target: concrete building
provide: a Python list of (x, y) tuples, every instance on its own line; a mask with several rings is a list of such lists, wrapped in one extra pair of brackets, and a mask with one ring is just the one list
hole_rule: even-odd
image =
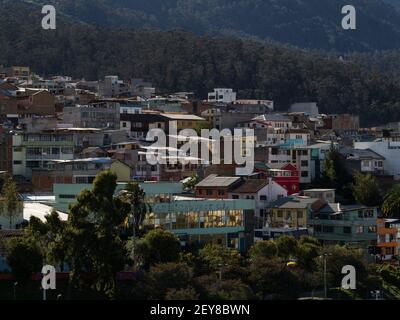
[(63, 123), (70, 124), (74, 127), (83, 128), (88, 128), (111, 129), (115, 130), (120, 128), (120, 107), (119, 103), (110, 101), (108, 102), (101, 102), (91, 103), (87, 105), (77, 105), (73, 107), (68, 107), (64, 108), (63, 115)]
[(212, 92), (208, 93), (208, 102), (210, 103), (214, 103), (218, 102), (223, 103), (232, 103), (236, 101), (236, 91), (235, 93), (232, 89), (224, 88), (217, 88)]
[(312, 231), (311, 235), (327, 244), (345, 244), (358, 245), (365, 248), (375, 243), (377, 238), (377, 209), (358, 205), (345, 206), (338, 203), (329, 203), (318, 210), (312, 210), (308, 223)]
[(74, 139), (73, 134), (61, 133), (42, 132), (29, 134), (31, 133), (13, 135), (13, 174), (23, 176), (27, 178), (32, 178), (32, 169), (47, 169), (52, 167), (51, 162), (54, 160), (72, 160), (74, 157)]
[(311, 198), (317, 198), (324, 201), (328, 203), (334, 203), (335, 201), (335, 189), (307, 189), (302, 191), (303, 195)]
[(378, 154), (385, 159), (383, 165), (387, 174), (394, 176), (395, 180), (400, 180), (400, 161), (397, 159), (400, 159), (400, 141), (396, 138), (382, 138), (374, 141), (360, 142), (354, 142), (354, 148), (364, 150), (369, 149)]

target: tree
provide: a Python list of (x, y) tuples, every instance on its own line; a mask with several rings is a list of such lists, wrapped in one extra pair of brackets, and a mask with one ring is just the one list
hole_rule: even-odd
[(245, 270), (242, 265), (243, 263), (242, 258), (238, 250), (221, 245), (217, 244), (206, 244), (199, 252), (199, 257), (203, 262), (207, 266), (209, 273), (218, 274), (220, 278), (224, 279), (233, 278), (238, 278), (245, 276)]
[(250, 273), (249, 280), (254, 291), (260, 299), (272, 298), (277, 299), (293, 299), (297, 298), (301, 289), (301, 285), (295, 274), (287, 268), (286, 261), (280, 258), (258, 258), (250, 264)]
[(277, 248), (278, 256), (286, 260), (290, 259), (291, 258), (295, 258), (297, 254), (298, 244), (297, 240), (292, 236), (282, 236), (275, 240)]
[(6, 248), (6, 260), (17, 280), (20, 284), (24, 285), (30, 280), (33, 273), (41, 271), (42, 263), (43, 262), (40, 248), (39, 248), (35, 242), (31, 241), (31, 239), (22, 237), (24, 238), (16, 238), (12, 239), (7, 243)]
[(254, 260), (258, 258), (271, 258), (277, 256), (278, 250), (276, 242), (270, 240), (268, 241), (257, 241), (251, 248), (249, 253), (251, 260)]
[[(148, 298), (153, 299), (165, 299), (166, 294), (172, 289), (177, 290), (186, 289), (191, 285), (193, 276), (193, 270), (183, 263), (179, 263), (169, 262), (170, 263), (159, 264), (152, 266), (147, 273), (145, 281), (147, 285), (148, 289)], [(171, 297), (171, 291), (170, 294)]]
[(375, 177), (370, 174), (365, 175), (361, 173), (357, 173), (354, 175), (355, 183), (350, 186), (353, 192), (354, 197), (360, 204), (371, 207), (376, 207), (382, 205), (382, 201), (383, 201), (380, 188)]
[(137, 244), (136, 255), (141, 261), (145, 268), (149, 268), (151, 265), (160, 264), (158, 263), (176, 262), (180, 260), (181, 245), (179, 239), (175, 235), (170, 232), (159, 229), (155, 229), (147, 233), (144, 238), (140, 240)]
[(118, 198), (130, 206), (130, 216), (132, 220), (133, 228), (133, 237), (136, 237), (138, 235), (140, 227), (141, 227), (146, 216), (146, 214), (150, 212), (151, 208), (145, 201), (145, 193), (144, 191), (137, 182), (129, 182), (124, 190), (119, 194)]
[(396, 185), (398, 186), (393, 187), (391, 191), (385, 196), (384, 201), (382, 208), (382, 211), (385, 216), (390, 217), (396, 218), (400, 218), (400, 185)]
[(32, 238), (32, 241), (39, 243), (42, 250), (42, 254), (46, 262), (54, 265), (58, 265), (61, 271), (63, 271), (66, 254), (68, 248), (64, 238), (65, 234), (66, 223), (60, 219), (58, 212), (54, 208), (50, 214), (45, 216), (45, 222), (43, 222), (39, 219), (33, 216), (30, 218), (28, 230), (28, 236)]
[(198, 183), (199, 181), (199, 177), (195, 174), (193, 174), (188, 181), (184, 183), (184, 189), (187, 191), (193, 191), (195, 187)]
[(309, 272), (315, 271), (317, 267), (316, 259), (320, 254), (322, 247), (321, 243), (317, 239), (303, 236), (298, 243), (296, 257), (299, 267)]
[(7, 176), (4, 183), (2, 190), (2, 194), (4, 198), (4, 209), (9, 220), (9, 228), (12, 229), (13, 224), (13, 220), (18, 214), (22, 208), (23, 204), (18, 192), (18, 189), (16, 184), (11, 177)]
[(168, 289), (167, 294), (166, 292), (165, 300), (199, 300), (199, 295), (193, 287), (187, 287), (189, 288), (179, 289)]
[(225, 279), (221, 280), (215, 275), (206, 275), (195, 278), (195, 286), (200, 295), (200, 300), (248, 300), (256, 298), (250, 286), (246, 284), (239, 279)]
[[(65, 231), (65, 239), (67, 247), (67, 259), (71, 267), (71, 280), (73, 285), (81, 288), (89, 286), (99, 292), (109, 297), (115, 297), (116, 293), (116, 282), (117, 272), (122, 271), (126, 262), (127, 253), (124, 245), (119, 236), (121, 227), (126, 219), (129, 209), (121, 200), (114, 197), (117, 179), (116, 175), (108, 171), (104, 171), (95, 178), (92, 191), (86, 190), (82, 191), (78, 197), (76, 203), (70, 207), (69, 219)], [(92, 283), (84, 276), (88, 273), (94, 276)]]
[(133, 231), (132, 244), (131, 257), (135, 262), (135, 254), (136, 238), (142, 225), (146, 215), (150, 212), (151, 208), (145, 201), (145, 193), (143, 189), (139, 185), (137, 182), (129, 182), (125, 189), (119, 194), (118, 198), (123, 202), (129, 206), (130, 210), (130, 217), (132, 221)]
[(342, 191), (347, 185), (351, 180), (346, 168), (345, 162), (343, 158), (337, 149), (332, 145), (330, 149), (326, 156), (324, 168), (324, 174), (325, 176), (335, 189)]

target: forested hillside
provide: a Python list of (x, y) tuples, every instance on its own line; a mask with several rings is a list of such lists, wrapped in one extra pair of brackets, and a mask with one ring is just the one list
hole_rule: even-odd
[(124, 78), (133, 77), (146, 77), (164, 92), (193, 90), (199, 98), (205, 98), (207, 92), (214, 87), (226, 86), (231, 87), (238, 91), (241, 98), (265, 98), (274, 100), (279, 110), (286, 110), (290, 103), (298, 101), (317, 101), (322, 112), (337, 113), (356, 113), (361, 115), (364, 125), (380, 124), (389, 121), (400, 120), (400, 83), (398, 75), (389, 75), (376, 71), (371, 72), (353, 63), (339, 60), (338, 56), (332, 55), (330, 59), (322, 55), (280, 46), (265, 45), (259, 42), (244, 41), (233, 38), (209, 37), (199, 37), (191, 33), (180, 31), (165, 32), (150, 30), (106, 29), (78, 23), (64, 17), (59, 17), (56, 31), (46, 31), (41, 29), (41, 14), (37, 7), (14, 1), (8, 5), (0, 7), (0, 65), (28, 65), (36, 72), (42, 75), (65, 74), (76, 78), (97, 79), (105, 75), (116, 74)]
[[(400, 47), (400, 13), (394, 10), (385, 1), (398, 5), (399, 0), (319, 0), (72, 0), (29, 0), (43, 4), (53, 3), (59, 11), (65, 13), (85, 22), (94, 23), (108, 27), (122, 27), (170, 29), (179, 28), (199, 34), (228, 35), (243, 37), (253, 37), (263, 40), (270, 40), (286, 43), (304, 48), (334, 50), (342, 52), (390, 49), (396, 49)], [(357, 8), (357, 31), (346, 31), (341, 28), (341, 8), (349, 3)]]

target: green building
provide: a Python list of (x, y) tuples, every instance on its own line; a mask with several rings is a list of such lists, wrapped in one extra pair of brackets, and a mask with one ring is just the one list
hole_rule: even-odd
[(344, 206), (337, 203), (329, 203), (317, 211), (312, 212), (308, 222), (308, 224), (312, 231), (312, 235), (327, 244), (333, 244), (337, 243), (342, 244), (350, 244), (359, 245), (363, 247), (374, 244), (377, 239), (377, 209), (360, 205)]
[[(147, 216), (144, 222), (147, 226), (161, 227), (174, 233), (179, 237), (183, 245), (199, 243), (219, 243), (245, 252), (254, 241), (254, 221), (255, 201), (244, 199), (205, 199), (177, 196), (182, 193), (182, 183), (168, 182), (145, 182), (140, 184), (146, 195), (146, 200), (151, 206), (151, 212)], [(59, 211), (68, 212), (69, 205), (73, 204), (82, 190), (86, 189), (91, 190), (93, 186), (89, 184), (54, 184), (55, 206)], [(126, 184), (119, 182), (116, 192), (122, 190)]]

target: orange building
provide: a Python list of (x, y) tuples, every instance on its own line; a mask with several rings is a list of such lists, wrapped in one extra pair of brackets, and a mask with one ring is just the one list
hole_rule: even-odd
[(397, 240), (398, 228), (393, 225), (394, 223), (399, 221), (396, 219), (377, 218), (377, 237), (378, 257), (382, 261), (389, 261), (393, 259), (397, 254), (397, 250), (398, 244)]

